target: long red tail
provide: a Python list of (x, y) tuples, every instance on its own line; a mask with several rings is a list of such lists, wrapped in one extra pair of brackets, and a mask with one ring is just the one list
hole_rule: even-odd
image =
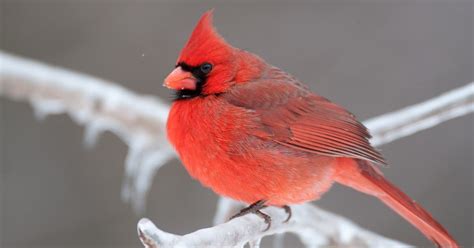
[(423, 233), (428, 238), (434, 242), (440, 247), (446, 247), (455, 248), (460, 247), (452, 237), (430, 214), (394, 185), (384, 178), (381, 172), (368, 161), (342, 158), (340, 160), (336, 181), (340, 183), (351, 187), (368, 194), (375, 196), (399, 214)]

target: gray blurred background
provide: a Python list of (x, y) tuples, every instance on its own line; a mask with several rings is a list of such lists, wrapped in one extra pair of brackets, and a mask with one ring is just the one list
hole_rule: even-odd
[[(347, 107), (362, 120), (428, 99), (448, 90), (464, 85), (473, 80), (473, 4), (467, 1), (331, 1), (304, 3), (287, 0), (278, 2), (250, 1), (243, 3), (202, 1), (198, 3), (179, 1), (31, 1), (1, 1), (1, 49), (117, 82), (135, 92), (156, 95), (169, 102), (171, 94), (161, 86), (163, 79), (172, 68), (179, 52), (200, 15), (209, 8), (215, 7), (215, 24), (224, 37), (235, 46), (255, 52), (270, 62), (295, 75), (317, 92)], [(110, 133), (103, 135), (95, 149), (85, 150), (82, 145), (83, 130), (64, 115), (50, 117), (42, 123), (36, 120), (29, 105), (0, 99), (1, 169), (1, 247), (141, 247), (136, 234), (136, 224), (140, 217), (119, 198), (127, 146)], [(381, 147), (391, 166), (383, 171), (396, 184), (425, 207), (466, 247), (473, 246), (473, 115), (453, 120), (431, 129)], [(146, 213), (159, 227), (170, 232), (182, 234), (211, 225), (217, 196), (190, 178), (178, 160), (174, 160), (159, 171), (149, 195)], [(390, 237), (421, 246), (431, 246), (430, 242), (405, 221), (375, 199), (342, 187), (335, 187), (318, 202), (319, 206), (350, 218), (364, 227)], [(287, 234), (286, 244), (289, 248), (302, 246), (295, 237)], [(271, 245), (271, 239), (265, 238), (264, 246)]]

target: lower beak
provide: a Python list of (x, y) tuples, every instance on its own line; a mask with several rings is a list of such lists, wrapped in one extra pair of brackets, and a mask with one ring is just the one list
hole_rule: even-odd
[(179, 90), (194, 90), (196, 89), (197, 79), (193, 76), (191, 72), (184, 71), (180, 66), (178, 66), (165, 78), (164, 82), (164, 86), (170, 89)]

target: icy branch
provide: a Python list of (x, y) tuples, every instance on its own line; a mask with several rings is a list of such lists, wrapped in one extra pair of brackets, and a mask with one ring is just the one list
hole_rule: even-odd
[(143, 211), (146, 194), (151, 185), (152, 179), (157, 170), (169, 160), (174, 157), (174, 153), (166, 140), (165, 133), (165, 127), (168, 111), (168, 106), (157, 99), (149, 96), (140, 96), (114, 83), (86, 75), (7, 54), (0, 51), (0, 95), (13, 100), (24, 101), (29, 101), (34, 109), (37, 117), (42, 120), (48, 115), (66, 113), (77, 123), (85, 126), (85, 136), (84, 143), (86, 147), (91, 147), (102, 132), (109, 131), (117, 135), (130, 147), (126, 160), (126, 166), (122, 191), (122, 198), (132, 204), (137, 211)]
[(271, 207), (264, 211), (272, 216), (272, 225), (268, 231), (262, 232), (266, 227), (266, 224), (258, 217), (254, 215), (247, 215), (210, 228), (201, 229), (189, 234), (182, 236), (166, 233), (157, 228), (152, 222), (147, 219), (142, 219), (138, 225), (138, 231), (143, 236), (151, 238), (154, 241), (149, 243), (149, 247), (241, 247), (249, 241), (258, 240), (264, 236), (286, 232), (294, 233), (303, 238), (302, 240), (307, 247), (334, 246), (342, 246), (346, 244), (358, 247), (383, 247), (385, 248), (407, 246), (408, 245), (379, 236), (369, 231), (364, 230), (346, 219), (306, 203), (306, 205), (292, 206), (294, 215), (288, 223), (282, 224), (286, 217), (285, 213), (280, 209)]
[[(41, 119), (51, 114), (68, 113), (76, 123), (86, 126), (85, 139), (85, 146), (92, 146), (101, 132), (110, 131), (120, 137), (130, 148), (126, 161), (126, 172), (122, 194), (124, 200), (131, 202), (138, 211), (143, 209), (147, 191), (157, 170), (175, 155), (166, 141), (164, 128), (169, 108), (157, 99), (149, 96), (141, 96), (127, 90), (114, 83), (0, 52), (0, 95), (13, 100), (29, 101), (35, 110), (36, 116)], [(285, 224), (281, 222), (286, 216), (280, 209), (269, 208), (265, 209), (274, 219), (271, 229), (265, 232), (260, 232), (265, 228), (263, 222), (255, 216), (250, 215), (182, 236), (166, 233), (156, 228), (151, 221), (144, 219), (138, 225), (140, 238), (146, 247), (205, 246), (241, 246), (246, 243), (258, 248), (261, 237), (277, 233), (294, 232), (309, 248), (324, 245), (348, 245), (362, 247), (387, 247), (404, 246), (403, 244), (377, 235), (359, 227), (350, 221), (308, 204), (293, 207), (294, 216), (291, 221)], [(445, 121), (474, 111), (474, 82), (466, 86), (449, 92), (431, 100), (388, 114), (364, 122), (373, 135), (372, 143), (377, 146), (431, 127)], [(219, 203), (214, 223), (222, 223), (239, 205), (234, 201), (222, 198)]]
[(370, 142), (375, 146), (379, 146), (415, 133), (422, 130), (435, 126), (445, 121), (461, 116), (465, 115), (474, 111), (474, 81), (465, 86), (452, 90), (430, 100), (404, 108), (400, 110), (382, 115), (365, 121), (364, 124), (370, 131), (373, 137)]

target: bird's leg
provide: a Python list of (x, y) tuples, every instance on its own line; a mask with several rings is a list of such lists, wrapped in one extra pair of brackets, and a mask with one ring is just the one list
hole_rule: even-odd
[(284, 205), (280, 207), (283, 208), (287, 214), (287, 217), (285, 221), (283, 221), (283, 223), (287, 223), (291, 218), (292, 216), (292, 212), (291, 208), (287, 205)]
[(253, 203), (247, 207), (240, 210), (238, 214), (233, 215), (230, 219), (234, 219), (234, 218), (243, 216), (247, 214), (251, 213), (255, 214), (263, 219), (267, 225), (267, 228), (263, 231), (267, 231), (270, 228), (271, 224), (271, 217), (268, 215), (260, 211), (262, 209), (268, 206), (264, 205), (266, 201), (264, 200), (260, 200), (254, 203)]

